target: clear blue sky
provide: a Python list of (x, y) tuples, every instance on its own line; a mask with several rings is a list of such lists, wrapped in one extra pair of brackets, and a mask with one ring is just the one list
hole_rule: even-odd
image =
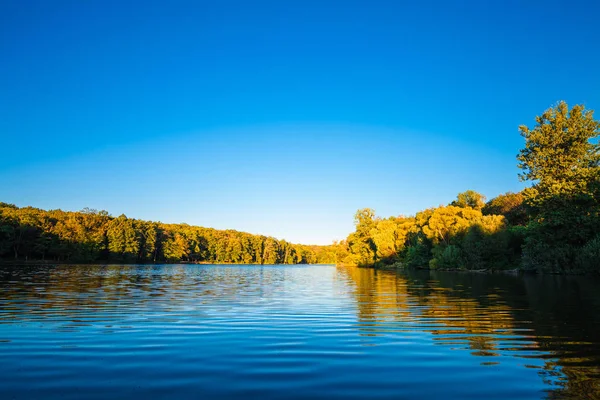
[(600, 110), (600, 3), (596, 1), (246, 1), (2, 1), (0, 7), (0, 201), (49, 209), (79, 210), (86, 206), (138, 218), (241, 230), (269, 235), (295, 242), (326, 244), (345, 237), (353, 228), (353, 214), (358, 208), (371, 207), (381, 216), (408, 214), (451, 201), (458, 192), (474, 188), (490, 198), (505, 191), (520, 191), (515, 156), (524, 143), (517, 130), (519, 124), (533, 125), (535, 115), (562, 99)]

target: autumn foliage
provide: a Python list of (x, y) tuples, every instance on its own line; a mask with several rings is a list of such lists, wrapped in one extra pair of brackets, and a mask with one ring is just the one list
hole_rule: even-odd
[(580, 105), (569, 109), (566, 103), (561, 102), (536, 118), (536, 125), (532, 128), (521, 126), (520, 131), (525, 140), (525, 146), (517, 156), (521, 180), (532, 184), (520, 193), (504, 193), (485, 203), (485, 196), (471, 190), (461, 193), (447, 206), (424, 210), (411, 217), (378, 218), (372, 209), (359, 210), (355, 217), (356, 231), (340, 244), (337, 252), (338, 262), (350, 265), (383, 267), (387, 266), (479, 270), (520, 268), (540, 272), (563, 273), (600, 272), (600, 146), (598, 142), (600, 123), (593, 118), (593, 112)]

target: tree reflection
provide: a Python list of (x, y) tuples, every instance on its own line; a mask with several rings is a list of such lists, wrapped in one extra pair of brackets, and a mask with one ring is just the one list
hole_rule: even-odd
[[(543, 364), (539, 374), (548, 384), (556, 385), (549, 397), (596, 398), (600, 397), (600, 317), (597, 312), (600, 302), (599, 282), (597, 278), (554, 276), (515, 276), (504, 274), (483, 274), (447, 273), (436, 271), (405, 271), (401, 273), (377, 270), (338, 266), (338, 273), (348, 278), (355, 286), (354, 293), (361, 332), (367, 335), (385, 335), (393, 323), (396, 329), (415, 330), (430, 333), (435, 343), (458, 349), (469, 349), (473, 356), (509, 356), (523, 358), (523, 366), (536, 367), (529, 360), (540, 360)], [(482, 363), (493, 365), (498, 358)]]
[(0, 270), (0, 289), (2, 296), (0, 307), (0, 323), (12, 323), (15, 319), (27, 321), (52, 319), (58, 323), (79, 324), (82, 320), (110, 324), (128, 317), (139, 317), (151, 313), (164, 312), (172, 322), (180, 313), (195, 310), (196, 316), (201, 317), (212, 309), (216, 311), (221, 307), (228, 307), (232, 304), (243, 304), (257, 298), (267, 297), (281, 288), (285, 280), (285, 270), (266, 267), (232, 268), (225, 266), (214, 266), (210, 268), (188, 265), (108, 265), (104, 266), (84, 265), (70, 266), (61, 265), (57, 266), (27, 266), (5, 267)]

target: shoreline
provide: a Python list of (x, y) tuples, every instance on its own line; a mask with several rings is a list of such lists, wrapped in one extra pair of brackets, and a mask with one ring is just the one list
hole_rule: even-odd
[(425, 267), (419, 268), (411, 268), (402, 266), (400, 265), (393, 264), (381, 267), (372, 265), (368, 266), (346, 265), (342, 266), (351, 267), (395, 272), (407, 270), (425, 271), (444, 272), (479, 274), (503, 274), (516, 276), (521, 275), (543, 275), (566, 276), (598, 276), (600, 274), (596, 272), (571, 272), (567, 271), (557, 272), (548, 272), (529, 270), (524, 270), (520, 268), (505, 269), (480, 269), (476, 270), (462, 269), (434, 269)]
[(41, 266), (64, 265), (80, 265), (101, 266), (146, 265), (224, 265), (254, 265), (258, 266), (271, 265), (284, 266), (288, 265), (292, 266), (301, 265), (335, 265), (337, 264), (325, 263), (311, 263), (285, 264), (281, 263), (275, 264), (241, 263), (206, 262), (205, 261), (199, 262), (175, 262), (171, 263), (167, 262), (145, 263), (108, 262), (110, 261), (103, 262), (99, 261), (89, 262), (54, 261), (37, 260), (33, 261), (16, 260), (14, 261), (0, 260), (0, 266), (4, 265), (23, 266)]

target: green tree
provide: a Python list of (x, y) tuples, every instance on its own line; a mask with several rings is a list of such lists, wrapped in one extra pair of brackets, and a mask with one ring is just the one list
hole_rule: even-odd
[(279, 255), (279, 246), (277, 240), (271, 237), (267, 237), (264, 243), (264, 252), (263, 250), (262, 260), (264, 264), (274, 264), (278, 263), (280, 258)]
[(471, 190), (466, 191), (458, 194), (457, 199), (450, 204), (450, 205), (463, 208), (469, 207), (477, 210), (481, 210), (485, 204), (485, 196), (475, 191)]
[(141, 235), (140, 237), (141, 241), (139, 248), (138, 260), (143, 261), (149, 261), (156, 262), (157, 253), (158, 229), (157, 224), (150, 222), (143, 221), (139, 221), (137, 228), (140, 231)]
[(210, 228), (196, 227), (185, 224), (165, 224), (126, 218), (125, 214), (114, 219), (108, 212), (85, 208), (79, 212), (67, 212), (59, 210), (46, 211), (31, 207), (20, 208), (10, 204), (0, 202), (0, 258), (25, 259), (53, 259), (57, 261), (86, 262), (109, 261), (120, 262), (182, 262), (267, 263), (329, 263), (335, 259), (335, 246), (309, 246), (289, 243), (283, 240), (231, 230), (221, 231)]
[(548, 109), (540, 116), (536, 117), (537, 124), (531, 129), (524, 125), (519, 127), (521, 134), (525, 139), (525, 146), (518, 155), (519, 167), (523, 172), (519, 176), (522, 181), (533, 181), (533, 186), (525, 190), (523, 194), (527, 202), (533, 206), (539, 207), (542, 213), (546, 211), (547, 202), (556, 197), (589, 194), (593, 184), (598, 181), (600, 165), (600, 147), (597, 140), (600, 130), (600, 123), (593, 119), (593, 110), (587, 110), (581, 105), (576, 105), (569, 112), (568, 105), (562, 100), (556, 107)]
[(593, 110), (585, 110), (584, 106), (576, 105), (570, 110), (565, 102), (561, 102), (554, 108), (547, 109), (541, 116), (536, 117), (537, 124), (531, 129), (525, 126), (520, 127), (521, 134), (526, 139), (525, 147), (518, 156), (521, 180), (533, 182), (533, 185), (523, 191), (526, 204), (530, 207), (536, 221), (545, 225), (563, 226), (570, 224), (578, 225), (579, 232), (585, 236), (589, 235), (585, 222), (596, 222), (589, 218), (585, 221), (581, 220), (582, 216), (597, 217), (598, 201), (598, 183), (600, 175), (600, 148), (597, 140), (600, 133), (600, 123), (593, 119)]
[(188, 244), (183, 235), (177, 232), (172, 233), (165, 238), (163, 246), (163, 250), (166, 261), (173, 262), (179, 262), (187, 259), (188, 253), (189, 251)]
[(532, 182), (532, 186), (522, 192), (532, 219), (528, 229), (529, 235), (526, 240), (523, 263), (526, 268), (554, 272), (560, 272), (574, 268), (577, 251), (594, 237), (600, 230), (599, 208), (600, 150), (598, 139), (600, 132), (600, 123), (593, 119), (593, 110), (587, 110), (581, 105), (576, 105), (570, 111), (566, 102), (560, 102), (556, 107), (548, 109), (540, 116), (536, 117), (536, 125), (531, 129), (526, 126), (520, 126), (521, 135), (525, 138), (525, 146), (518, 155), (521, 180)]
[(367, 208), (358, 210), (355, 214), (354, 220), (356, 229), (355, 232), (349, 235), (347, 240), (349, 249), (352, 256), (352, 263), (358, 265), (371, 265), (375, 262), (376, 248), (373, 238), (371, 236), (371, 232), (376, 225), (374, 210)]
[(136, 228), (134, 220), (128, 218), (124, 215), (122, 215), (114, 219), (108, 224), (107, 230), (108, 248), (112, 259), (119, 261), (132, 262), (136, 261), (140, 250), (141, 234)]

